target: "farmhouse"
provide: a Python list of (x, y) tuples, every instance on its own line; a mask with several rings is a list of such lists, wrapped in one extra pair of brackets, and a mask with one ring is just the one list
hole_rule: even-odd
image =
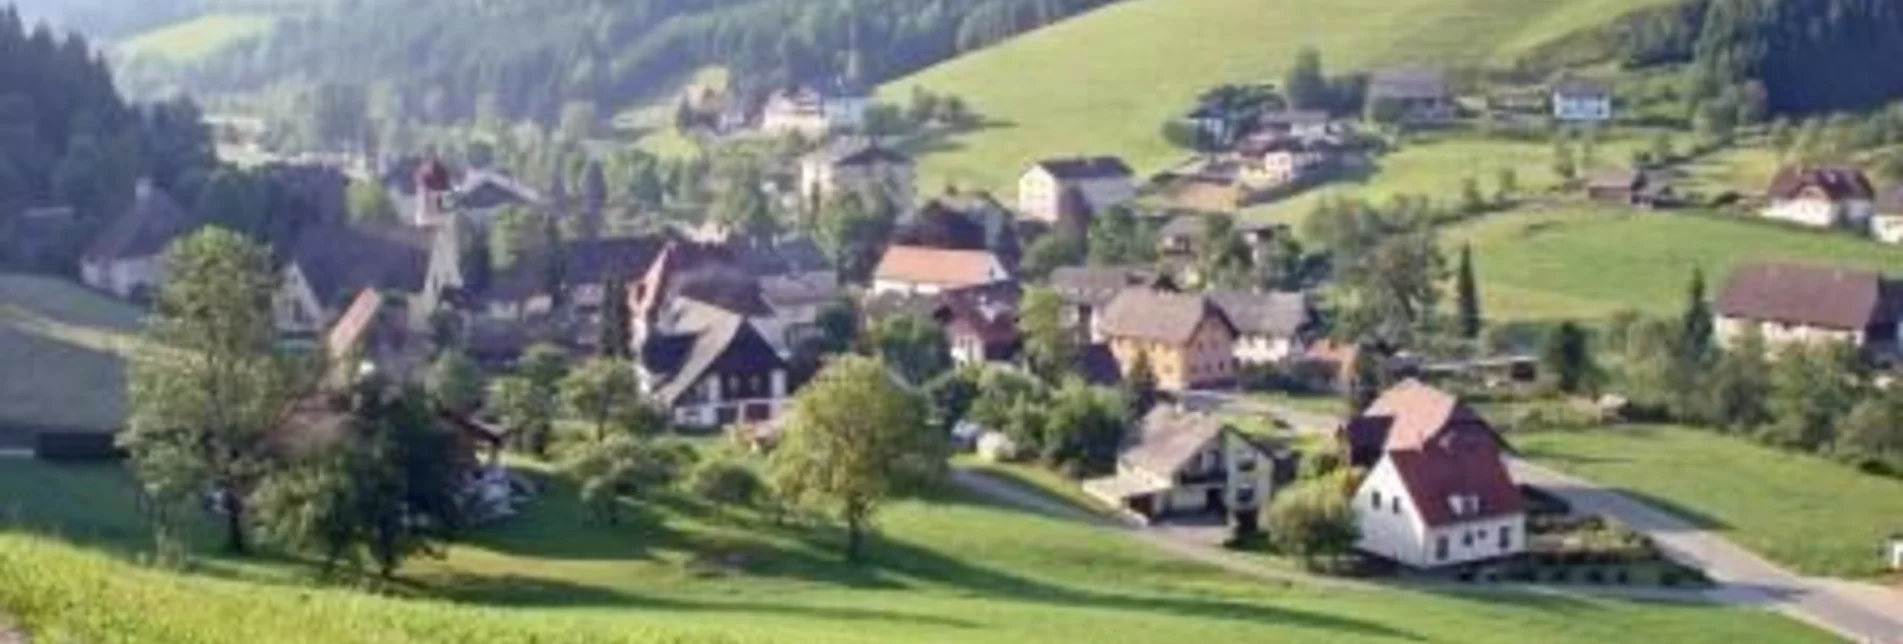
[(1251, 186), (1279, 186), (1304, 178), (1325, 167), (1340, 155), (1339, 147), (1325, 139), (1278, 138), (1266, 140), (1250, 140), (1237, 151), (1245, 159), (1240, 177)]
[(1007, 282), (984, 287), (946, 292), (938, 296), (939, 304), (934, 316), (943, 324), (954, 362), (960, 365), (982, 364), (988, 362), (1007, 362), (1016, 358), (1021, 347), (1021, 336), (1019, 328), (1019, 310), (1021, 292), (1016, 284)]
[(1089, 216), (1104, 209), (1127, 202), (1135, 197), (1134, 171), (1117, 157), (1100, 156), (1043, 160), (1034, 164), (1021, 175), (1018, 186), (1018, 208), (1022, 216), (1051, 223)]
[(1233, 356), (1242, 365), (1257, 365), (1281, 363), (1300, 353), (1314, 330), (1315, 321), (1310, 301), (1306, 294), (1291, 292), (1260, 292), (1221, 290), (1209, 292), (1208, 296), (1234, 325), (1237, 330)]
[(929, 199), (894, 232), (891, 243), (957, 250), (988, 250), (997, 255), (1007, 268), (1015, 267), (1022, 253), (1021, 242), (1011, 213), (986, 192), (954, 192)]
[(1415, 123), (1433, 123), (1447, 120), (1455, 116), (1455, 107), (1444, 70), (1419, 67), (1403, 67), (1375, 70), (1368, 79), (1367, 101), (1382, 110), (1389, 110), (1400, 122)]
[(884, 195), (899, 204), (912, 204), (914, 192), (914, 164), (909, 157), (874, 140), (855, 137), (833, 141), (824, 148), (800, 158), (800, 195), (816, 204), (840, 194)]
[(1054, 269), (1049, 279), (1050, 286), (1065, 303), (1064, 322), (1069, 328), (1087, 330), (1092, 342), (1103, 342), (1097, 323), (1098, 316), (1119, 293), (1132, 287), (1145, 287), (1163, 290), (1176, 290), (1167, 277), (1148, 267), (1128, 266), (1066, 266)]
[(1286, 110), (1264, 114), (1260, 117), (1258, 131), (1285, 137), (1292, 137), (1300, 139), (1312, 139), (1326, 137), (1337, 133), (1337, 128), (1327, 112), (1316, 110)]
[(1880, 353), (1896, 350), (1899, 339), (1899, 320), (1903, 318), (1903, 289), (1880, 274), (1864, 270), (1785, 263), (1759, 263), (1737, 268), (1718, 295), (1715, 308), (1717, 338), (1728, 345), (1753, 330), (1761, 334), (1767, 346), (1774, 347), (1795, 343), (1842, 341)]
[(791, 400), (790, 367), (763, 333), (743, 315), (691, 300), (677, 301), (665, 317), (655, 322), (653, 331), (640, 346), (639, 376), (641, 391), (667, 410), (674, 422), (693, 427), (715, 428), (741, 422), (759, 422), (774, 419)]
[(155, 293), (164, 280), (163, 252), (173, 240), (189, 232), (193, 226), (187, 214), (165, 191), (143, 179), (137, 184), (132, 205), (96, 238), (81, 257), (82, 281), (87, 285), (122, 298), (143, 299)]
[(1875, 204), (1871, 225), (1872, 235), (1877, 239), (1886, 243), (1903, 244), (1903, 186), (1899, 186), (1881, 195)]
[(1669, 205), (1672, 198), (1672, 190), (1661, 178), (1652, 173), (1636, 169), (1614, 169), (1596, 173), (1588, 179), (1585, 188), (1586, 197), (1594, 202), (1641, 208), (1653, 208)]
[(1355, 457), (1364, 455), (1368, 444), (1380, 439), (1377, 462), (1356, 491), (1352, 503), (1362, 532), (1359, 549), (1412, 567), (1429, 568), (1497, 558), (1523, 552), (1525, 545), (1525, 504), (1503, 461), (1504, 441), (1477, 413), (1451, 395), (1410, 379), (1384, 392), (1368, 410), (1342, 429), (1343, 442)]
[(1553, 117), (1559, 121), (1573, 123), (1601, 123), (1611, 120), (1613, 115), (1612, 91), (1609, 85), (1603, 81), (1575, 78), (1568, 78), (1552, 84), (1550, 99)]
[(1011, 276), (997, 256), (988, 251), (952, 250), (914, 246), (895, 245), (888, 247), (874, 273), (873, 293), (895, 292), (931, 295), (946, 291), (983, 286), (1011, 280)]
[(1146, 361), (1161, 390), (1177, 392), (1228, 383), (1234, 379), (1236, 362), (1233, 347), (1237, 333), (1236, 327), (1216, 305), (1203, 296), (1168, 292), (1145, 288), (1129, 288), (1120, 292), (1105, 308), (1098, 322), (1098, 328), (1124, 373), (1129, 374), (1141, 360)]
[(274, 317), (277, 329), (282, 333), (309, 334), (327, 328), (356, 294), (366, 289), (420, 296), (424, 290), (429, 259), (423, 249), (406, 241), (373, 234), (345, 226), (333, 225), (308, 230), (301, 234), (281, 269), (279, 286), (273, 302)]
[(1769, 204), (1762, 212), (1763, 217), (1814, 227), (1847, 227), (1861, 229), (1870, 224), (1875, 194), (1872, 183), (1860, 169), (1839, 167), (1786, 167), (1779, 171), (1769, 187), (1767, 196)]
[(1220, 515), (1247, 531), (1255, 529), (1262, 502), (1272, 494), (1275, 464), (1272, 450), (1254, 442), (1211, 415), (1160, 406), (1149, 413), (1119, 455), (1116, 475), (1085, 481), (1085, 492), (1148, 523), (1168, 518), (1198, 515)]

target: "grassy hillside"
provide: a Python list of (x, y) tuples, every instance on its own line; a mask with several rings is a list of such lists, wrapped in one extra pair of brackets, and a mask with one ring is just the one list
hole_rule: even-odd
[(274, 18), (257, 14), (213, 13), (198, 16), (141, 33), (122, 42), (118, 47), (119, 53), (129, 57), (188, 63), (207, 57), (241, 41), (266, 34), (274, 26)]
[(1713, 215), (1670, 212), (1652, 214), (1581, 208), (1556, 211), (1512, 213), (1492, 216), (1450, 230), (1442, 236), (1451, 248), (1464, 241), (1473, 245), (1485, 315), (1493, 320), (1591, 319), (1604, 317), (1622, 308), (1672, 315), (1680, 311), (1692, 267), (1703, 267), (1715, 290), (1737, 264), (1757, 260), (1788, 260), (1874, 268), (1903, 274), (1903, 250), (1862, 238)]
[(1903, 481), (1866, 475), (1816, 457), (1780, 451), (1704, 431), (1672, 427), (1640, 427), (1571, 432), (1552, 432), (1515, 435), (1513, 444), (1532, 458), (1639, 495), (1727, 535), (1749, 549), (1813, 575), (1868, 576), (1882, 572), (1879, 546), (1885, 538), (1903, 529)]
[(951, 61), (884, 87), (885, 94), (901, 97), (914, 85), (961, 96), (994, 122), (994, 127), (957, 138), (923, 158), (921, 169), (928, 190), (948, 181), (1008, 191), (1023, 166), (1037, 157), (1083, 153), (1119, 153), (1143, 171), (1155, 170), (1182, 156), (1163, 141), (1159, 127), (1203, 90), (1223, 82), (1280, 80), (1297, 50), (1306, 45), (1320, 48), (1330, 69), (1362, 68), (1385, 63), (1475, 63), (1511, 57), (1517, 51), (1621, 12), (1670, 0), (1133, 0), (1113, 5)]
[(55, 426), (94, 429), (116, 428), (123, 419), (124, 357), (141, 314), (137, 309), (64, 281), (47, 278), (0, 274), (0, 445), (21, 440), (10, 428)]
[[(1038, 517), (960, 497), (896, 504), (883, 517), (869, 565), (843, 565), (836, 556), (838, 535), (827, 530), (781, 528), (747, 512), (714, 512), (677, 499), (646, 504), (618, 528), (586, 524), (570, 489), (558, 486), (523, 515), (476, 535), (441, 562), (418, 562), (395, 593), (433, 599), (385, 599), (312, 589), (281, 573), (253, 583), (256, 575), (211, 564), (220, 579), (154, 573), (34, 537), (0, 535), (0, 609), (51, 641), (331, 642), (542, 641), (892, 642), (1227, 641), (1328, 642), (1350, 641), (1593, 642), (1621, 638), (1674, 642), (1827, 641), (1823, 635), (1768, 613), (1724, 608), (1637, 604), (1569, 596), (1472, 596), (1404, 590), (1317, 590), (1276, 586), (1161, 557), (1132, 539), (1096, 528)], [(129, 513), (132, 506), (110, 493), (129, 483), (111, 468), (69, 469), (20, 460), (0, 469), (0, 492), (15, 505), (0, 516), (28, 522), (70, 520), (83, 513)], [(121, 553), (139, 542), (127, 529), (62, 532), (81, 547)], [(138, 526), (136, 516), (92, 517), (90, 527)], [(48, 488), (81, 491), (43, 499), (13, 491)]]

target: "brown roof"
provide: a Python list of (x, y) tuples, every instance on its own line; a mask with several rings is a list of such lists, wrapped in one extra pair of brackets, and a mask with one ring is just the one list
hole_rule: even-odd
[(1878, 273), (1866, 270), (1785, 263), (1762, 263), (1738, 267), (1717, 297), (1716, 308), (1722, 316), (1846, 330), (1861, 330), (1873, 324), (1894, 322), (1898, 319), (1896, 289)]
[(1118, 294), (1108, 305), (1102, 315), (1102, 330), (1107, 336), (1128, 337), (1178, 344), (1188, 342), (1205, 321), (1214, 318), (1233, 335), (1237, 329), (1216, 305), (1201, 295), (1175, 293), (1143, 288), (1129, 288)]
[(1844, 167), (1784, 167), (1774, 177), (1768, 192), (1769, 197), (1775, 199), (1790, 199), (1813, 187), (1820, 189), (1832, 200), (1872, 200), (1875, 196), (1873, 185), (1865, 174), (1859, 169)]
[(954, 287), (967, 287), (980, 286), (997, 281), (992, 269), (1001, 265), (994, 254), (987, 251), (942, 249), (900, 245), (889, 246), (875, 271), (875, 279), (922, 284), (933, 284)]
[(1432, 99), (1444, 98), (1448, 95), (1447, 76), (1443, 69), (1425, 67), (1397, 67), (1377, 70), (1370, 74), (1368, 85), (1369, 98)]
[(1481, 442), (1458, 449), (1441, 449), (1390, 451), (1387, 455), (1413, 504), (1428, 527), (1440, 527), (1456, 523), (1485, 520), (1525, 512), (1524, 499), (1508, 473), (1498, 449)]
[(1504, 442), (1479, 414), (1452, 395), (1414, 379), (1410, 379), (1389, 388), (1361, 415), (1370, 418), (1391, 418), (1385, 446), (1386, 451), (1415, 450), (1461, 440), (1469, 436), (1483, 438), (1484, 442), (1503, 447)]

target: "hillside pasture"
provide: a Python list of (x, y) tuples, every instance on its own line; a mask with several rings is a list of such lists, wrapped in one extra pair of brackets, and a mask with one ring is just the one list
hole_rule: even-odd
[[(1824, 635), (1769, 613), (1730, 608), (1632, 603), (1561, 594), (1534, 596), (1470, 595), (1408, 590), (1329, 590), (1268, 584), (1163, 556), (1124, 536), (1098, 527), (1035, 516), (955, 493), (889, 506), (866, 564), (841, 562), (837, 530), (803, 524), (782, 525), (748, 510), (718, 510), (672, 496), (630, 505), (619, 526), (588, 522), (570, 486), (555, 484), (523, 515), (478, 531), (441, 561), (417, 560), (385, 597), (314, 588), (298, 575), (230, 573), (218, 560), (196, 565), (217, 577), (145, 569), (84, 550), (124, 554), (137, 536), (41, 530), (58, 538), (0, 532), (0, 608), (48, 639), (223, 642), (280, 641), (503, 642), (878, 642), (1245, 641), (1332, 642), (1342, 641), (1593, 642), (1622, 637), (1661, 641), (1827, 641)], [(0, 476), (0, 495), (17, 500), (9, 520), (73, 520), (78, 512), (131, 513), (131, 503), (88, 497), (37, 498), (19, 491), (58, 484), (105, 492), (125, 483), (110, 472), (34, 464)], [(90, 525), (139, 525), (136, 516), (94, 517)]]
[(62, 280), (34, 276), (0, 275), (0, 445), (21, 445), (30, 438), (25, 431), (52, 428), (103, 430), (119, 428), (124, 418), (124, 361), (142, 314), (135, 308)]
[(1735, 267), (1746, 262), (1775, 260), (1868, 268), (1903, 274), (1903, 249), (1844, 233), (1805, 229), (1766, 221), (1685, 210), (1650, 212), (1581, 205), (1541, 211), (1494, 214), (1446, 231), (1442, 239), (1450, 251), (1463, 243), (1472, 244), (1485, 317), (1495, 321), (1599, 320), (1625, 308), (1653, 314), (1675, 314), (1681, 310), (1692, 269), (1703, 268), (1714, 292)]
[(176, 63), (190, 63), (214, 54), (240, 42), (265, 35), (275, 26), (275, 19), (265, 15), (240, 13), (208, 13), (142, 33), (120, 43), (116, 49), (122, 56)]
[(1161, 124), (1186, 109), (1197, 94), (1222, 83), (1280, 81), (1298, 50), (1307, 45), (1320, 49), (1330, 73), (1389, 64), (1434, 64), (1454, 66), (1497, 60), (1618, 13), (1670, 0), (1135, 0), (1114, 4), (947, 62), (881, 88), (882, 96), (902, 100), (915, 86), (960, 96), (993, 124), (921, 150), (921, 186), (932, 191), (947, 183), (1009, 192), (1018, 173), (1036, 158), (1082, 154), (1120, 154), (1142, 173), (1159, 170), (1184, 156), (1161, 137)]
[(1812, 456), (1778, 450), (1752, 443), (1748, 439), (1681, 427), (1618, 427), (1578, 431), (1515, 434), (1513, 444), (1529, 458), (1615, 487), (1722, 534), (1749, 549), (1806, 574), (1859, 577), (1881, 574), (1880, 543), (1903, 528), (1903, 481), (1864, 474), (1843, 465)]

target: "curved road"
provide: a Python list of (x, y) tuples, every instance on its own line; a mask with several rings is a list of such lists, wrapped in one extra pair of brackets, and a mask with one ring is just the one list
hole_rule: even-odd
[[(1767, 608), (1820, 627), (1851, 641), (1878, 644), (1903, 644), (1903, 599), (1876, 597), (1847, 587), (1839, 580), (1803, 577), (1768, 561), (1713, 532), (1600, 485), (1515, 458), (1508, 463), (1516, 481), (1544, 489), (1566, 500), (1577, 511), (1612, 517), (1651, 537), (1665, 553), (1681, 563), (1699, 568), (1721, 587), (1712, 596), (1725, 602)], [(1219, 392), (1197, 392), (1187, 397), (1193, 407), (1272, 415), (1302, 433), (1333, 432), (1337, 418)]]

